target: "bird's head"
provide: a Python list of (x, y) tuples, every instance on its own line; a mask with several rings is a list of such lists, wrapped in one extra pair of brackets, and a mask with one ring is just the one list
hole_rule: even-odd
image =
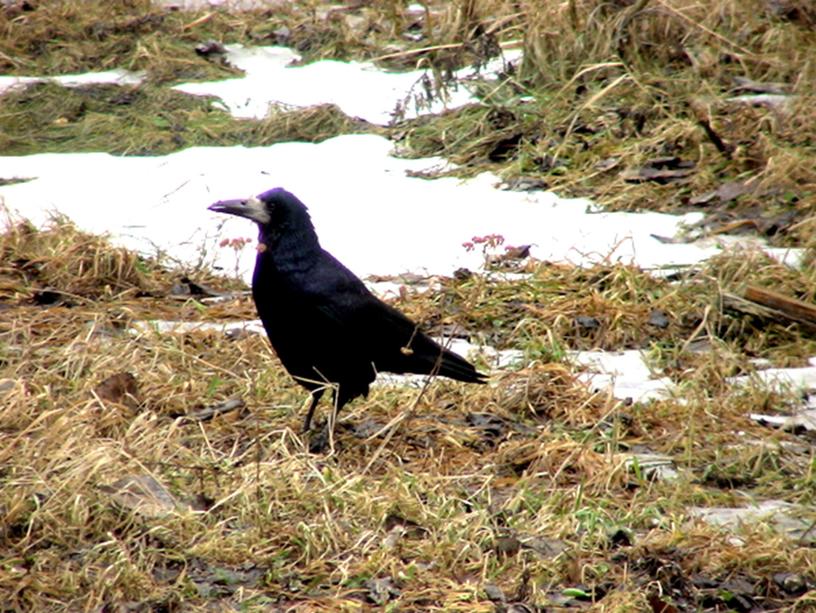
[(295, 196), (282, 188), (275, 188), (249, 198), (230, 200), (221, 200), (207, 207), (212, 211), (246, 218), (257, 223), (260, 229), (262, 240), (266, 242), (287, 234), (313, 233), (313, 227), (306, 206)]

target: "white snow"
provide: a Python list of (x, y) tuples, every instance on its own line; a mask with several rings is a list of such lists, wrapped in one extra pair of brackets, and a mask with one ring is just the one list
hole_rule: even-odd
[(780, 533), (807, 543), (812, 543), (816, 538), (813, 531), (814, 525), (810, 518), (812, 511), (810, 507), (792, 504), (781, 500), (766, 500), (762, 501), (750, 501), (748, 505), (743, 507), (694, 507), (689, 510), (691, 517), (700, 519), (708, 524), (720, 527), (727, 530), (737, 531), (745, 525), (766, 524), (770, 526)]
[(617, 352), (595, 351), (587, 351), (575, 352), (571, 354), (574, 360), (586, 369), (578, 376), (594, 391), (610, 389), (614, 397), (621, 399), (630, 399), (634, 402), (643, 402), (654, 399), (664, 399), (669, 397), (674, 388), (673, 382), (667, 377), (654, 377), (644, 361), (642, 352), (635, 350), (626, 350)]
[[(236, 266), (234, 250), (216, 247), (222, 238), (255, 238), (255, 228), (250, 222), (209, 212), (205, 207), (216, 200), (252, 195), (276, 186), (284, 186), (308, 204), (323, 245), (360, 276), (411, 271), (423, 274), (449, 274), (459, 267), (478, 268), (484, 261), (480, 251), (467, 252), (462, 244), (475, 236), (499, 233), (508, 245), (532, 244), (532, 255), (540, 259), (584, 264), (600, 261), (633, 263), (645, 268), (694, 264), (720, 251), (719, 247), (660, 243), (651, 234), (674, 236), (687, 223), (698, 218), (697, 214), (678, 216), (655, 213), (588, 213), (589, 201), (561, 199), (549, 192), (516, 192), (494, 189), (497, 178), (487, 173), (466, 181), (450, 178), (430, 180), (406, 176), (406, 171), (427, 169), (442, 162), (438, 159), (403, 160), (389, 156), (390, 142), (376, 135), (346, 135), (317, 144), (284, 143), (268, 147), (191, 148), (163, 157), (119, 157), (101, 153), (32, 155), (0, 158), (3, 177), (32, 177), (30, 181), (0, 187), (0, 198), (9, 209), (42, 224), (52, 211), (60, 211), (91, 232), (110, 232), (114, 241), (147, 252), (158, 249), (186, 263), (212, 262), (231, 272)], [(254, 259), (254, 244), (240, 249), (239, 270), (248, 280)]]
[(816, 389), (816, 356), (809, 360), (810, 366), (795, 368), (765, 368), (749, 375), (733, 377), (728, 381), (733, 385), (748, 385), (752, 383), (759, 384), (766, 388), (796, 392), (806, 400), (799, 406), (794, 408), (794, 414), (776, 414), (752, 413), (748, 416), (753, 420), (765, 425), (791, 429), (803, 428), (810, 431), (816, 431), (816, 397), (814, 393)]
[(139, 84), (143, 79), (143, 74), (117, 69), (103, 72), (75, 74), (47, 77), (17, 76), (6, 76), (0, 75), (0, 95), (11, 89), (27, 86), (33, 83), (49, 81), (57, 83), (66, 87), (73, 87), (85, 85), (98, 84), (133, 85)]
[(173, 334), (185, 334), (195, 332), (215, 332), (221, 334), (231, 334), (237, 332), (244, 332), (252, 334), (265, 334), (261, 320), (254, 320), (227, 322), (175, 321), (177, 320), (147, 320), (145, 321), (134, 321), (129, 332), (136, 336), (151, 333), (160, 335)]
[(766, 385), (777, 387), (786, 387), (803, 391), (816, 390), (816, 356), (809, 359), (810, 366), (795, 368), (767, 368), (750, 375), (730, 378), (730, 383), (744, 385), (753, 381), (760, 382)]
[[(344, 62), (333, 60), (322, 60), (303, 65), (292, 65), (302, 58), (288, 47), (247, 47), (240, 45), (227, 45), (225, 57), (230, 64), (245, 71), (245, 76), (212, 82), (180, 84), (174, 89), (196, 95), (210, 95), (219, 97), (230, 112), (237, 117), (262, 119), (267, 114), (271, 105), (303, 107), (329, 103), (337, 104), (347, 115), (378, 124), (389, 124), (398, 105), (405, 105), (405, 117), (414, 117), (424, 112), (438, 112), (476, 101), (467, 86), (467, 81), (474, 71), (469, 68), (456, 72), (458, 87), (447, 92), (447, 98), (426, 103), (422, 81), (428, 71), (387, 72), (370, 62)], [(494, 75), (506, 62), (519, 61), (520, 51), (507, 51), (503, 57), (493, 60), (480, 72), (484, 75)]]

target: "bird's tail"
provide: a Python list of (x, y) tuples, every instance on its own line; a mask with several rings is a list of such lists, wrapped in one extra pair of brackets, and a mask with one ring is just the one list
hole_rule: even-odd
[(477, 371), (473, 365), (456, 354), (446, 350), (442, 355), (437, 374), (453, 379), (465, 382), (482, 384), (486, 383), (486, 375)]
[(433, 374), (469, 383), (486, 383), (487, 375), (478, 372), (472, 364), (457, 354), (439, 345), (423, 334), (411, 344), (414, 351), (416, 372), (422, 374)]

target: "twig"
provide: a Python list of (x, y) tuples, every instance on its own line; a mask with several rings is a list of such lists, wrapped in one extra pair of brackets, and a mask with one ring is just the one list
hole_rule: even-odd
[(214, 14), (213, 12), (210, 12), (197, 19), (189, 23), (182, 26), (182, 30), (188, 30), (198, 26), (205, 23), (213, 18)]
[(465, 45), (462, 43), (450, 43), (448, 44), (437, 45), (414, 49), (413, 49), (386, 54), (372, 58), (369, 61), (373, 62), (400, 57), (406, 57), (423, 53), (429, 51), (433, 51), (447, 49), (460, 48)]
[(704, 130), (711, 141), (720, 153), (731, 159), (732, 148), (722, 140), (713, 128), (708, 120), (703, 118), (698, 118), (698, 123)]
[(198, 421), (206, 421), (211, 419), (217, 415), (237, 409), (246, 407), (243, 399), (230, 399), (218, 404), (196, 410), (184, 416), (188, 419)]
[(730, 293), (723, 293), (722, 297), (723, 305), (746, 314), (773, 320), (785, 319), (800, 324), (812, 332), (816, 330), (816, 306), (789, 296), (764, 288), (748, 285), (741, 296)]

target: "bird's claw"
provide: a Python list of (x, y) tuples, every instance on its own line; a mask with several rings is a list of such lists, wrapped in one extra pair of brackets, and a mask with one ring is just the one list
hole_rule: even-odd
[(329, 427), (327, 423), (325, 426), (318, 431), (314, 432), (312, 436), (309, 437), (308, 448), (310, 453), (315, 454), (324, 454), (329, 445)]

